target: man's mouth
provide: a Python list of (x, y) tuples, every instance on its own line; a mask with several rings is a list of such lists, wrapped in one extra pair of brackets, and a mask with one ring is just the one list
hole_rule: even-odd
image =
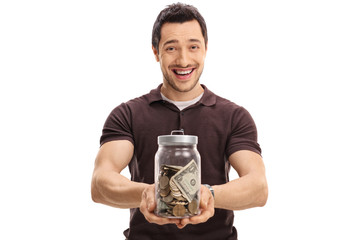
[(194, 70), (196, 68), (193, 68), (189, 69), (174, 69), (172, 70), (177, 76), (182, 77), (190, 76)]

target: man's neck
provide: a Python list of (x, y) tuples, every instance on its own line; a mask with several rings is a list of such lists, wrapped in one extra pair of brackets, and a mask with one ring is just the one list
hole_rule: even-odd
[(200, 84), (198, 84), (191, 90), (187, 92), (180, 92), (173, 89), (170, 86), (166, 86), (164, 83), (161, 88), (161, 93), (167, 98), (174, 101), (188, 101), (192, 100), (201, 95), (204, 91), (204, 90)]

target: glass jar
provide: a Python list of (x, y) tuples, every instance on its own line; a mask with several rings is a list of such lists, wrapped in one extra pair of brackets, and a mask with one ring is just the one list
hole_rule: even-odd
[(184, 218), (194, 216), (199, 214), (199, 206), (201, 182), (201, 162), (200, 155), (197, 149), (198, 136), (184, 135), (184, 130), (176, 130), (171, 132), (171, 135), (166, 135), (158, 136), (158, 143), (159, 147), (155, 157), (155, 196), (157, 205), (155, 210), (155, 214), (162, 217), (173, 218)]

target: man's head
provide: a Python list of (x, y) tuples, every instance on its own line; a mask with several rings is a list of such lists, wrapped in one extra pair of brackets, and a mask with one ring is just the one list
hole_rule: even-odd
[(206, 46), (208, 41), (207, 30), (206, 24), (204, 19), (201, 15), (196, 8), (190, 5), (186, 5), (181, 3), (176, 3), (178, 4), (173, 4), (162, 10), (159, 14), (154, 24), (152, 34), (152, 46), (159, 52), (159, 44), (161, 37), (161, 29), (164, 23), (183, 23), (188, 21), (195, 20), (199, 23), (201, 30)]
[(154, 25), (153, 34), (153, 51), (156, 59), (160, 64), (164, 79), (162, 92), (166, 95), (174, 97), (180, 94), (182, 99), (191, 99), (199, 95), (202, 90), (199, 81), (204, 66), (204, 62), (207, 50), (207, 34), (205, 21), (194, 7), (178, 3), (169, 6), (160, 13)]

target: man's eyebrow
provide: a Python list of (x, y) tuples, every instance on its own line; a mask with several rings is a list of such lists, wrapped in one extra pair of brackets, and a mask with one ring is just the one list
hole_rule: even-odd
[(189, 39), (190, 42), (196, 42), (200, 43), (202, 42), (198, 39)]
[(176, 43), (180, 42), (179, 41), (174, 39), (175, 40), (169, 40), (164, 43), (163, 46), (165, 46), (169, 44)]
[[(163, 46), (165, 46), (169, 44), (178, 43), (179, 41), (175, 39), (171, 40), (169, 40), (164, 43)], [(187, 41), (191, 42), (195, 42), (200, 43), (202, 42), (198, 39), (190, 39)]]

